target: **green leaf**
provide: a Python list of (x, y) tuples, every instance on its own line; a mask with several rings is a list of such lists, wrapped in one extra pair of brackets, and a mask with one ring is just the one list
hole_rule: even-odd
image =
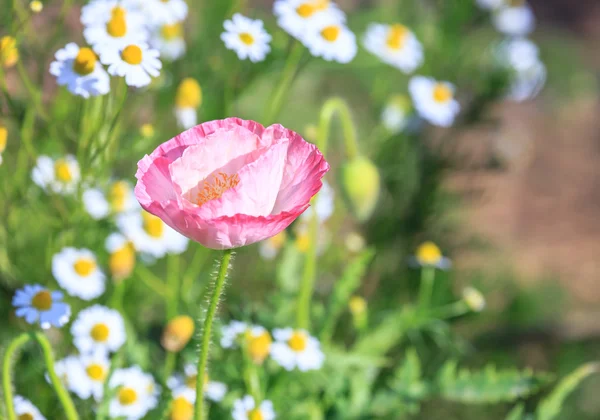
[(523, 403), (521, 403), (514, 406), (514, 407), (507, 415), (505, 420), (523, 420), (524, 418), (524, 412), (525, 408)]
[(532, 395), (551, 380), (550, 375), (545, 373), (535, 374), (529, 369), (519, 371), (515, 369), (498, 370), (491, 364), (481, 370), (473, 371), (466, 369), (458, 369), (456, 361), (449, 361), (441, 368), (438, 378), (439, 391), (442, 397), (451, 401), (476, 404), (511, 402)]
[(418, 412), (420, 408), (420, 401), (424, 399), (428, 394), (428, 386), (422, 379), (421, 364), (415, 349), (412, 348), (407, 350), (405, 359), (395, 372), (395, 377), (391, 384), (391, 388), (399, 394), (403, 404), (410, 413), (414, 414)]
[(580, 367), (565, 377), (556, 385), (551, 393), (545, 398), (541, 402), (538, 407), (536, 412), (537, 416), (537, 420), (552, 420), (560, 413), (562, 406), (565, 400), (586, 377), (592, 374), (600, 371), (600, 363), (589, 363)]
[(363, 355), (374, 356), (379, 356), (383, 357), (391, 348), (399, 343), (404, 336), (407, 326), (407, 317), (411, 316), (410, 311), (402, 310), (391, 314), (385, 318), (383, 322), (366, 334), (355, 344), (353, 352)]

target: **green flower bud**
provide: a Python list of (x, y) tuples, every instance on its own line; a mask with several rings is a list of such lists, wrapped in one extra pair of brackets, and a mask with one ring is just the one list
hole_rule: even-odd
[(377, 168), (372, 161), (363, 156), (357, 156), (344, 164), (341, 169), (341, 184), (343, 195), (353, 215), (360, 221), (366, 221), (372, 214), (375, 208), (380, 192), (380, 176)]

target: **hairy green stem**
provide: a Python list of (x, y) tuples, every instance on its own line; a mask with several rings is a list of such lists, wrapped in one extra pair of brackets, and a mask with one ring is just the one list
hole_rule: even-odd
[(12, 340), (5, 351), (2, 367), (2, 379), (4, 394), (5, 404), (7, 412), (8, 420), (16, 420), (16, 415), (14, 409), (13, 394), (11, 376), (11, 362), (14, 358), (17, 351), (31, 339), (30, 335), (26, 333), (23, 333)]
[(212, 326), (215, 315), (224, 286), (232, 254), (232, 249), (223, 250), (219, 270), (215, 282), (213, 291), (209, 303), (209, 305), (203, 325), (202, 334), (202, 338), (198, 363), (197, 368), (196, 396), (194, 420), (200, 420), (204, 418), (204, 398), (203, 394), (204, 386), (204, 376), (207, 370), (208, 356), (210, 348)]
[(435, 275), (435, 267), (431, 266), (423, 266), (421, 270), (421, 279), (419, 293), (419, 308), (422, 312), (426, 310), (430, 307), (433, 292)]
[(78, 420), (79, 418), (73, 402), (60, 379), (55, 372), (54, 359), (51, 345), (46, 336), (41, 332), (36, 332), (34, 336), (36, 340), (39, 344), (42, 350), (46, 366), (52, 387), (53, 387), (62, 406), (68, 420)]

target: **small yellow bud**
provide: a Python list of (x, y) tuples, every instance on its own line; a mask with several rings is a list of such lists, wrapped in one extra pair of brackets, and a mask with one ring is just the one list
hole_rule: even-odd
[(166, 350), (172, 352), (178, 352), (184, 348), (190, 340), (194, 331), (194, 322), (192, 318), (186, 315), (182, 315), (176, 317), (169, 321), (163, 332), (161, 343)]
[(380, 191), (380, 176), (377, 168), (372, 161), (363, 156), (359, 156), (354, 158), (343, 165), (341, 169), (341, 180), (340, 184), (342, 188), (343, 194), (351, 211), (359, 221), (366, 221), (372, 214), (376, 206)]
[(147, 124), (143, 124), (140, 128), (140, 133), (143, 137), (148, 138), (154, 137), (155, 133), (155, 132), (154, 128), (152, 124), (146, 123)]
[(427, 241), (422, 244), (417, 248), (416, 255), (417, 260), (420, 265), (434, 266), (438, 264), (442, 259), (442, 255), (441, 251), (437, 245), (431, 241)]
[(43, 4), (41, 1), (35, 0), (33, 1), (31, 1), (29, 5), (30, 9), (33, 13), (40, 13), (43, 9)]
[(111, 254), (109, 260), (109, 265), (110, 271), (115, 281), (120, 281), (130, 276), (135, 266), (136, 259), (135, 256), (135, 250), (131, 244), (127, 244), (127, 245)]
[(194, 407), (192, 403), (182, 396), (179, 396), (173, 400), (170, 411), (169, 420), (192, 420), (194, 412)]
[(0, 125), (0, 153), (4, 152), (6, 148), (8, 136), (8, 131), (5, 127)]
[(9, 68), (15, 65), (19, 58), (19, 54), (16, 45), (16, 38), (9, 36), (5, 36), (0, 39), (0, 65), (6, 68)]
[(484, 309), (486, 304), (485, 297), (476, 289), (472, 287), (466, 287), (462, 292), (464, 302), (465, 302), (471, 311), (476, 312), (480, 312)]
[(175, 102), (177, 108), (193, 108), (195, 109), (201, 106), (202, 100), (202, 92), (201, 88), (199, 84), (195, 79), (191, 78), (184, 78), (181, 82), (177, 90)]
[(349, 309), (352, 314), (356, 316), (364, 313), (367, 307), (367, 303), (366, 303), (365, 299), (359, 296), (352, 296), (349, 301), (348, 304)]

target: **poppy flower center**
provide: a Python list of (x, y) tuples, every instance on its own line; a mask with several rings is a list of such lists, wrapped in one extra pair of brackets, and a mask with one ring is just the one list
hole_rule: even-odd
[(89, 258), (79, 258), (73, 265), (74, 270), (78, 275), (82, 277), (86, 277), (90, 275), (94, 271), (96, 267), (96, 262)]
[(159, 238), (163, 236), (164, 229), (164, 225), (161, 219), (149, 213), (145, 212), (142, 214), (143, 220), (143, 227), (148, 235), (155, 238)]
[(261, 334), (256, 336), (250, 333), (247, 335), (248, 351), (252, 359), (256, 363), (262, 363), (269, 353), (272, 341), (270, 334), (266, 331)]
[(426, 265), (433, 265), (437, 263), (441, 259), (442, 255), (440, 250), (434, 243), (430, 242), (426, 242), (419, 247), (416, 255), (417, 259), (421, 264)]
[(174, 24), (166, 24), (162, 26), (161, 30), (161, 34), (164, 39), (168, 40), (172, 40), (177, 38), (181, 38), (182, 34), (182, 26), (179, 22)]
[(437, 83), (434, 88), (433, 91), (433, 97), (436, 102), (440, 103), (444, 103), (449, 101), (452, 97), (452, 90), (446, 85), (441, 83)]
[(328, 26), (321, 30), (321, 34), (324, 39), (330, 42), (335, 42), (338, 38), (341, 32), (340, 26), (332, 25)]
[(142, 61), (142, 52), (141, 48), (136, 45), (129, 45), (125, 47), (121, 53), (121, 58), (127, 63), (133, 65), (139, 65)]
[(73, 178), (69, 164), (63, 159), (60, 159), (55, 162), (54, 167), (55, 177), (60, 181), (64, 183), (70, 182)]
[(115, 38), (120, 38), (124, 36), (127, 32), (127, 25), (126, 20), (124, 14), (119, 13), (115, 14), (113, 11), (112, 18), (106, 23), (106, 30), (109, 35)]
[(181, 396), (174, 399), (172, 403), (171, 409), (170, 420), (189, 420), (192, 418), (194, 409), (193, 405), (186, 399), (182, 396)]
[(129, 387), (124, 387), (119, 390), (118, 396), (119, 402), (123, 405), (130, 405), (136, 402), (138, 398), (137, 393), (135, 390)]
[(106, 375), (106, 373), (103, 367), (103, 366), (94, 363), (86, 367), (86, 372), (88, 376), (92, 379), (96, 381), (100, 381), (104, 379)]
[(294, 351), (299, 352), (304, 351), (307, 346), (307, 337), (305, 333), (301, 332), (294, 332), (288, 341), (288, 344), (290, 348)]
[(34, 420), (34, 418), (32, 414), (28, 413), (24, 413), (19, 415), (18, 420)]
[(42, 290), (33, 297), (31, 301), (31, 305), (35, 308), (40, 311), (46, 311), (50, 309), (52, 305), (52, 297), (50, 292), (46, 290)]
[(92, 327), (90, 334), (93, 339), (98, 342), (105, 342), (108, 338), (110, 330), (109, 329), (107, 325), (103, 323), (99, 323), (95, 325)]
[(89, 48), (85, 47), (80, 49), (73, 63), (73, 70), (78, 74), (83, 76), (91, 73), (94, 71), (97, 60), (97, 55)]
[(209, 201), (220, 198), (226, 191), (237, 186), (240, 181), (239, 175), (235, 174), (231, 175), (221, 172), (204, 181), (204, 185), (199, 190), (195, 202), (199, 207)]
[(254, 37), (250, 34), (246, 32), (239, 34), (239, 37), (242, 42), (247, 45), (252, 45), (254, 42)]
[(400, 24), (394, 24), (390, 29), (386, 42), (387, 46), (392, 49), (397, 50), (401, 49), (404, 45), (406, 38), (408, 34), (408, 29), (404, 26)]
[(109, 194), (109, 199), (112, 207), (115, 212), (121, 212), (124, 210), (126, 198), (129, 192), (129, 186), (126, 182), (122, 181), (116, 181), (111, 187)]

